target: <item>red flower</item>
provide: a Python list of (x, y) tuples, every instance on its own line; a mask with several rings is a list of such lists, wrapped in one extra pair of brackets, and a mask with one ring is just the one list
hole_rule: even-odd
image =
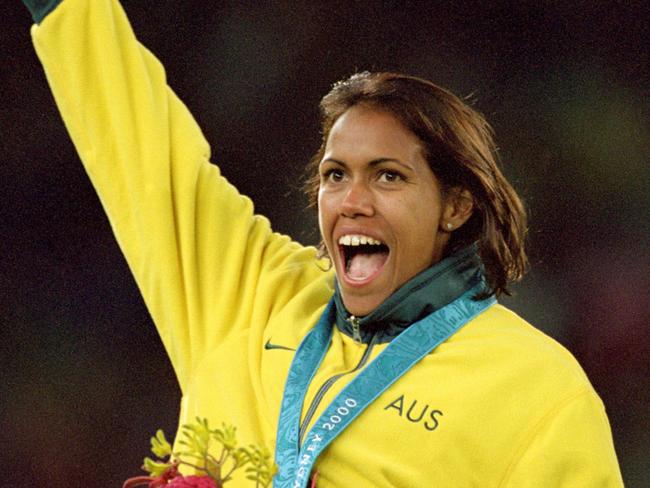
[(135, 488), (139, 487), (158, 488), (167, 486), (168, 482), (178, 476), (180, 476), (178, 472), (178, 464), (175, 462), (164, 471), (161, 475), (153, 477), (154, 476), (139, 476), (130, 478), (125, 481), (122, 488)]
[(317, 487), (316, 483), (319, 476), (319, 472), (316, 470), (314, 470), (311, 477), (310, 482), (310, 488), (315, 488)]
[(219, 488), (216, 483), (213, 479), (207, 476), (198, 476), (193, 475), (185, 477), (179, 476), (172, 479), (166, 486), (168, 488)]

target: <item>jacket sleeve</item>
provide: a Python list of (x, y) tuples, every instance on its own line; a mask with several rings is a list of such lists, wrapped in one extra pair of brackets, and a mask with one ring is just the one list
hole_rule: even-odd
[(133, 273), (175, 368), (182, 390), (203, 355), (234, 331), (249, 327), (251, 316), (262, 317), (277, 305), (270, 297), (257, 295), (260, 276), (268, 262), (282, 262), (284, 255), (304, 254), (306, 250), (284, 236), (273, 234), (266, 218), (254, 215), (250, 200), (242, 196), (221, 176), (218, 167), (209, 163), (210, 149), (200, 130), (187, 109), (167, 86), (165, 72), (158, 60), (136, 40), (126, 16), (117, 0), (65, 0), (57, 5), (42, 1), (46, 13), (33, 11), (34, 18), (43, 15), (42, 22), (32, 28), (33, 41), (65, 124), (110, 220), (115, 235)]
[(510, 488), (536, 488), (543, 487), (566, 488), (580, 487), (601, 488), (615, 488), (624, 487), (614, 448), (609, 425), (603, 404), (592, 389), (569, 398), (548, 413), (531, 431), (525, 443), (520, 448), (504, 479), (500, 486)]

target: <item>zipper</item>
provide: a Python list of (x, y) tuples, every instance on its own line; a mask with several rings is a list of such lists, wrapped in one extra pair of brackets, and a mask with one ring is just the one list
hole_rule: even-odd
[(362, 340), (360, 332), (360, 319), (354, 315), (350, 315), (350, 317), (346, 320), (352, 325), (353, 333), (353, 339), (357, 342), (361, 343), (363, 341)]
[(373, 334), (370, 341), (359, 362), (352, 370), (334, 375), (326, 380), (319, 389), (315, 395), (300, 427), (299, 434), (299, 447), (302, 442), (308, 426), (316, 410), (326, 393), (338, 379), (346, 375), (356, 372), (366, 364), (370, 356), (370, 354), (375, 344), (375, 340), (378, 334)]

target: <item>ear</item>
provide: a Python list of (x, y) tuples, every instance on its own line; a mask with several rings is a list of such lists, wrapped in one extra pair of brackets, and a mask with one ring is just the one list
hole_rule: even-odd
[(472, 215), (474, 206), (472, 194), (467, 190), (460, 187), (453, 187), (446, 193), (443, 211), (440, 222), (440, 229), (445, 232), (452, 232), (462, 226)]

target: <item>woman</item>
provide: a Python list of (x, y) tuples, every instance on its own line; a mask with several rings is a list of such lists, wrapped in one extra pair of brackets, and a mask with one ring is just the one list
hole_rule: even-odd
[[(567, 351), (494, 300), (522, 275), (526, 261), (522, 245), (525, 223), (521, 203), (496, 166), (489, 127), (481, 117), (449, 93), (423, 80), (392, 74), (360, 74), (336, 86), (323, 100), (323, 145), (312, 163), (312, 193), (317, 199), (323, 249), (333, 266), (318, 260), (318, 252), (272, 232), (267, 219), (253, 214), (252, 202), (238, 193), (209, 161), (209, 147), (188, 111), (167, 86), (162, 65), (137, 42), (117, 0), (68, 0), (62, 3), (25, 0), (38, 24), (31, 34), (67, 127), (101, 199), (174, 366), (182, 392), (180, 425), (200, 416), (215, 424), (225, 421), (236, 425), (242, 443), (261, 442), (274, 447), (279, 471), (273, 486), (305, 486), (311, 473), (319, 472), (318, 486), (622, 486), (604, 408), (579, 366)], [(247, 486), (241, 478), (232, 486)]]

